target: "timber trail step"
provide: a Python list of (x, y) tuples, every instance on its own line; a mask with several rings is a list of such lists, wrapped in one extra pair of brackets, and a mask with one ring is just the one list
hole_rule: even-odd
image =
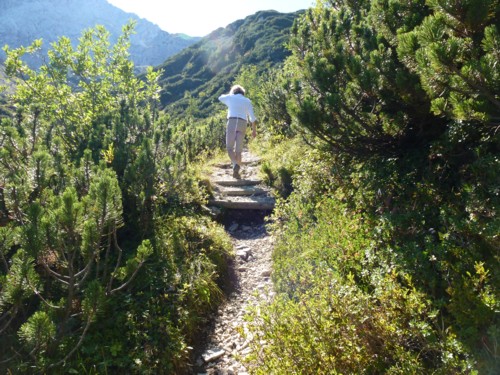
[(213, 190), (213, 198), (210, 200), (209, 205), (222, 208), (240, 210), (272, 210), (275, 205), (275, 199), (271, 194), (269, 189), (263, 185), (262, 180), (258, 178), (258, 171), (260, 167), (260, 159), (252, 155), (246, 149), (242, 155), (242, 164), (240, 172), (241, 179), (236, 179), (232, 177), (232, 167), (231, 163), (221, 163), (216, 165), (210, 178), (210, 182)]

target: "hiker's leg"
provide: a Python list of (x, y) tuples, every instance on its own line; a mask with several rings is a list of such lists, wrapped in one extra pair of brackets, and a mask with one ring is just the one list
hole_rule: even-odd
[(236, 162), (240, 165), (241, 165), (242, 159), (242, 155), (243, 145), (247, 127), (247, 122), (243, 120), (238, 119), (236, 130), (235, 153)]
[(237, 163), (236, 155), (234, 150), (235, 146), (236, 138), (236, 133), (237, 121), (234, 119), (229, 119), (227, 123), (226, 134), (226, 147), (230, 160), (233, 165)]

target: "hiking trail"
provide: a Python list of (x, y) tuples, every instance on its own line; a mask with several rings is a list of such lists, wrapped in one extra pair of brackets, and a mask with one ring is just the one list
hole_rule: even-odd
[(257, 305), (259, 301), (272, 299), (274, 294), (270, 277), (272, 272), (271, 259), (273, 244), (273, 239), (266, 230), (265, 218), (274, 207), (275, 200), (258, 177), (260, 160), (244, 150), (240, 181), (233, 178), (231, 165), (227, 163), (216, 165), (210, 179), (215, 197), (208, 203), (213, 206), (222, 207), (226, 212), (223, 224), (233, 243), (235, 256), (230, 263), (231, 285), (224, 303), (220, 306), (211, 323), (206, 327), (200, 349), (195, 347), (195, 362), (192, 374), (223, 375), (246, 375), (248, 371), (240, 360), (250, 353), (249, 343), (250, 337), (244, 338), (239, 332), (246, 332), (244, 318), (248, 307)]

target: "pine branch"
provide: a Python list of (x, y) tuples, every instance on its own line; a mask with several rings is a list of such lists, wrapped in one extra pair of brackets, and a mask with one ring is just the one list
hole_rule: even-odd
[(59, 306), (53, 305), (46, 300), (36, 288), (36, 287), (33, 286), (28, 278), (26, 278), (27, 283), (30, 288), (34, 293), (37, 297), (39, 297), (41, 301), (51, 308), (56, 309), (61, 309), (61, 307)]
[(75, 278), (79, 278), (83, 273), (88, 273), (88, 269), (91, 265), (93, 262), (93, 258), (91, 258), (87, 264), (81, 271), (77, 272), (74, 276)]
[(107, 235), (107, 246), (104, 261), (102, 279), (104, 283), (107, 276), (107, 271), (109, 260), (111, 245), (111, 240), (112, 232), (109, 232)]
[(75, 346), (63, 359), (56, 363), (49, 366), (49, 368), (52, 368), (66, 363), (66, 362), (81, 346), (91, 324), (92, 318), (93, 318), (93, 314), (89, 314), (89, 316), (87, 319), (87, 321), (81, 336), (80, 336), (79, 340)]
[(129, 280), (120, 286), (114, 289), (109, 292), (109, 295), (111, 295), (122, 290), (128, 286), (133, 280), (141, 268), (145, 261), (141, 261), (137, 267), (134, 272), (129, 279)]
[(0, 330), (0, 334), (1, 334), (9, 327), (11, 322), (13, 321), (16, 316), (18, 311), (18, 307), (16, 306), (12, 306), (11, 309), (4, 314), (0, 317), (0, 322), (8, 316), (10, 315), (10, 318)]
[(42, 260), (42, 265), (44, 268), (49, 274), (51, 276), (56, 280), (60, 282), (65, 285), (69, 285), (69, 282), (64, 280), (65, 278), (69, 280), (69, 277), (64, 275), (62, 275), (54, 271), (43, 261)]
[(113, 237), (114, 245), (118, 250), (118, 256), (116, 264), (114, 269), (110, 276), (110, 279), (106, 288), (107, 292), (110, 292), (112, 287), (113, 279), (114, 281), (114, 276), (118, 270), (119, 267), (121, 263), (122, 254), (123, 252), (117, 241), (117, 235), (115, 230)]

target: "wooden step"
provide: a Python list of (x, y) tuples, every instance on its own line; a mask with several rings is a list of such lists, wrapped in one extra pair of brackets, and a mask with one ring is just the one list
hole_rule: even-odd
[(216, 189), (219, 194), (223, 196), (252, 196), (263, 195), (267, 193), (267, 191), (254, 185), (249, 186), (230, 186), (226, 187), (220, 186)]
[[(244, 160), (241, 163), (241, 165), (256, 165), (260, 163), (261, 159), (259, 158), (252, 158)], [(232, 168), (232, 163), (228, 162), (223, 162), (215, 164), (215, 167), (220, 168), (227, 169)]]
[(215, 180), (212, 180), (212, 184), (214, 184), (222, 186), (233, 186), (231, 187), (239, 186), (237, 187), (246, 186), (257, 185), (262, 183), (262, 180), (256, 179), (219, 179)]
[(235, 197), (223, 199), (214, 199), (209, 202), (209, 204), (214, 206), (221, 207), (229, 209), (250, 210), (270, 210), (274, 209), (275, 203), (275, 199), (271, 197)]

